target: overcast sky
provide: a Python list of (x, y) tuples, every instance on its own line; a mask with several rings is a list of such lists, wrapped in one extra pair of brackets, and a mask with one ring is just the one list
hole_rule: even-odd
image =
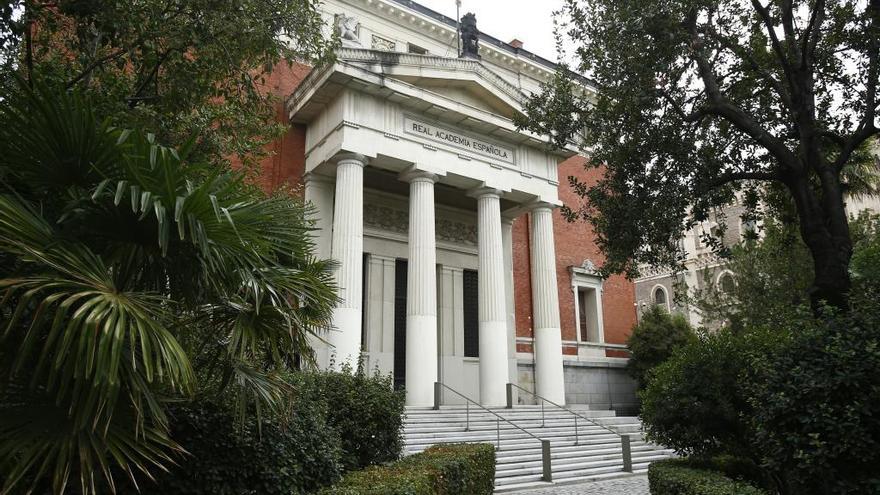
[[(524, 48), (552, 61), (557, 60), (553, 33), (552, 12), (562, 6), (563, 0), (462, 0), (461, 15), (471, 11), (476, 15), (478, 29), (507, 43), (515, 38), (524, 42)], [(417, 2), (452, 18), (456, 18), (456, 9), (455, 0), (416, 0)]]

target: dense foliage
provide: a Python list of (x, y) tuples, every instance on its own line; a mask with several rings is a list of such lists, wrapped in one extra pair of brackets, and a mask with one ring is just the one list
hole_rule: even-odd
[(725, 268), (734, 272), (736, 282), (730, 290), (720, 287), (712, 279), (716, 274), (708, 270), (701, 288), (693, 289), (683, 297), (688, 305), (697, 309), (704, 320), (728, 324), (734, 331), (762, 326), (779, 327), (802, 314), (802, 306), (809, 303), (807, 292), (813, 278), (813, 267), (808, 250), (799, 236), (796, 226), (784, 224), (767, 217), (763, 222), (759, 239), (747, 238), (743, 243), (730, 247), (728, 256), (725, 260)]
[(827, 314), (817, 321), (808, 313), (790, 322), (787, 327), (768, 330), (720, 331), (684, 348), (656, 370), (643, 394), (642, 418), (649, 438), (672, 447), (681, 453), (702, 456), (725, 453), (752, 460), (774, 481), (775, 489), (784, 494), (830, 494), (871, 493), (880, 487), (876, 466), (880, 463), (880, 423), (876, 415), (876, 405), (880, 399), (880, 386), (875, 378), (880, 375), (880, 323), (877, 311), (862, 307), (848, 315)]
[(169, 472), (160, 472), (155, 481), (139, 480), (140, 491), (146, 495), (193, 495), (197, 494), (238, 495), (249, 493), (271, 495), (292, 495), (308, 493), (336, 481), (342, 474), (342, 452), (338, 432), (326, 425), (326, 408), (307, 401), (297, 401), (285, 415), (250, 415), (242, 422), (238, 421), (232, 408), (219, 402), (199, 401), (173, 406), (169, 412), (171, 435), (188, 454), (178, 456), (175, 465), (169, 467)]
[(665, 310), (659, 306), (654, 306), (643, 314), (638, 324), (634, 326), (627, 343), (630, 354), (630, 358), (627, 364), (627, 371), (637, 382), (639, 387), (643, 388), (647, 382), (648, 373), (654, 368), (667, 360), (675, 350), (684, 346), (696, 339), (696, 335), (685, 318), (679, 314), (671, 315)]
[(648, 437), (683, 454), (704, 456), (726, 453), (748, 456), (750, 448), (747, 425), (743, 423), (742, 416), (748, 409), (748, 404), (740, 390), (739, 378), (747, 365), (743, 357), (756, 338), (748, 338), (723, 331), (716, 334), (702, 335), (700, 339), (682, 348), (668, 361), (654, 369), (646, 388), (641, 394), (642, 405), (641, 414)]
[(393, 378), (389, 375), (369, 374), (361, 366), (357, 371), (350, 370), (346, 363), (340, 372), (320, 371), (298, 374), (295, 378), (296, 400), (319, 404), (325, 412), (327, 425), (338, 433), (341, 444), (341, 464), (346, 471), (364, 468), (373, 464), (380, 464), (397, 460), (403, 448), (403, 438), (402, 434), (405, 397), (404, 392), (393, 390)]
[(744, 392), (752, 412), (743, 418), (754, 437), (750, 440), (764, 467), (774, 475), (786, 493), (808, 495), (877, 493), (880, 489), (880, 416), (876, 413), (880, 400), (880, 319), (859, 317), (833, 318), (821, 325), (804, 324), (793, 329), (794, 337), (789, 344), (751, 360), (748, 372), (743, 380)]
[[(807, 248), (798, 234), (795, 226), (768, 216), (760, 223), (760, 237), (748, 238), (742, 243), (729, 248), (729, 255), (725, 260), (725, 267), (735, 274), (736, 282), (729, 291), (714, 282), (715, 272), (707, 270), (705, 284), (683, 295), (683, 301), (699, 311), (704, 320), (723, 322), (735, 331), (756, 327), (781, 328), (804, 315), (804, 308), (808, 303), (807, 292), (813, 276), (813, 265)], [(850, 221), (853, 241), (853, 255), (851, 267), (853, 282), (853, 305), (857, 310), (871, 304), (877, 293), (875, 287), (880, 276), (880, 216), (865, 211)], [(777, 213), (783, 219), (785, 214)]]
[(693, 466), (691, 462), (681, 459), (670, 459), (652, 463), (648, 470), (648, 478), (651, 495), (765, 495), (766, 492), (745, 482), (733, 480), (714, 470)]
[(166, 464), (180, 447), (170, 435), (165, 403), (194, 393), (230, 397), (242, 412), (250, 407), (258, 413), (282, 406), (287, 388), (282, 375), (311, 357), (307, 337), (327, 330), (336, 300), (330, 262), (314, 259), (307, 209), (298, 198), (281, 192), (269, 197), (245, 181), (243, 175), (219, 164), (191, 159), (188, 145), (178, 149), (161, 146), (153, 134), (117, 129), (98, 119), (90, 102), (76, 91), (60, 92), (38, 84), (33, 92), (23, 86), (21, 96), (0, 101), (0, 288), (3, 292), (0, 356), (0, 460), (6, 491), (24, 491), (28, 480), (48, 478), (55, 493), (74, 483), (81, 492), (92, 492), (109, 478), (111, 467), (126, 472), (153, 471)]
[(270, 71), (294, 63), (313, 63), (330, 56), (331, 40), (325, 39), (317, 0), (237, 0), (233, 2), (210, 0), (63, 0), (55, 2), (16, 0), (8, 3), (21, 14), (15, 19), (0, 15), (0, 33), (10, 33), (5, 53), (11, 64), (0, 64), (0, 88), (11, 91), (10, 75), (16, 73), (29, 80), (37, 77), (60, 91), (75, 89), (94, 98), (97, 115), (120, 127), (145, 129), (158, 135), (160, 142), (178, 147), (195, 136), (194, 156), (214, 160), (235, 156), (247, 162), (259, 157), (264, 145), (285, 129), (276, 120), (276, 102), (263, 88)]
[(489, 444), (448, 444), (429, 447), (426, 451), (406, 458), (390, 466), (376, 466), (347, 474), (337, 485), (319, 492), (323, 495), (491, 495), (494, 491), (495, 463), (494, 447)]
[[(398, 460), (402, 445), (403, 393), (392, 389), (389, 376), (345, 371), (297, 372), (287, 377), (290, 389), (286, 406), (258, 416), (253, 413), (238, 419), (234, 405), (217, 397), (173, 406), (169, 414), (172, 436), (187, 453), (177, 456), (169, 472), (160, 474), (155, 481), (138, 479), (141, 490), (149, 494), (193, 494), (210, 493), (235, 495), (249, 493), (289, 495), (313, 492), (338, 480), (345, 471)], [(366, 417), (362, 424), (357, 420)]]
[(677, 239), (691, 222), (705, 220), (714, 207), (727, 205), (741, 189), (747, 205), (754, 210), (764, 184), (776, 184), (795, 206), (800, 234), (810, 252), (815, 271), (809, 293), (816, 312), (822, 300), (846, 309), (850, 282), (848, 268), (852, 247), (843, 196), (848, 187), (843, 170), (864, 158), (866, 145), (880, 130), (880, 2), (844, 0), (809, 1), (707, 0), (565, 0), (560, 35), (573, 44), (576, 71), (588, 77), (596, 92), (582, 91), (565, 66), (541, 92), (532, 96), (518, 125), (551, 138), (552, 144), (562, 147), (574, 139), (590, 152), (589, 167), (605, 167), (605, 176), (595, 184), (569, 179), (583, 203), (566, 205), (569, 217), (591, 221), (606, 259), (603, 271), (637, 273), (641, 264), (676, 264), (680, 254)]

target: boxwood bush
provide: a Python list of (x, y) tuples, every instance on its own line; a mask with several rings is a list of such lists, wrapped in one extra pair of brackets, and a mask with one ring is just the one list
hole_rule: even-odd
[(155, 483), (146, 480), (140, 481), (141, 493), (149, 495), (177, 495), (190, 494), (241, 495), (245, 494), (286, 495), (309, 493), (338, 479), (342, 473), (340, 441), (336, 432), (327, 426), (319, 405), (303, 402), (295, 404), (289, 419), (283, 422), (280, 417), (264, 414), (259, 421), (255, 415), (248, 416), (242, 423), (236, 418), (233, 408), (224, 403), (209, 401), (197, 401), (187, 404), (173, 406), (170, 411), (171, 435), (187, 452), (176, 459), (177, 465), (171, 467), (170, 472), (158, 474)]
[(327, 424), (337, 432), (341, 440), (342, 464), (346, 471), (360, 469), (373, 464), (381, 464), (399, 459), (403, 445), (402, 431), (405, 397), (402, 391), (394, 391), (392, 375), (383, 375), (377, 372), (367, 373), (361, 365), (355, 372), (346, 365), (341, 372), (322, 371), (298, 373), (293, 379), (297, 394), (297, 400), (320, 404), (325, 411)]
[(403, 459), (394, 464), (383, 466), (374, 466), (347, 474), (337, 485), (320, 491), (322, 495), (491, 495), (494, 489), (495, 463), (494, 447), (490, 444), (447, 444), (432, 446), (423, 452)]
[(767, 495), (766, 491), (742, 481), (734, 480), (717, 471), (707, 469), (686, 459), (670, 459), (652, 463), (649, 467), (648, 474), (650, 493), (654, 495)]
[[(233, 405), (224, 400), (197, 400), (172, 406), (170, 410), (171, 437), (187, 451), (174, 460), (178, 463), (166, 473), (160, 473), (155, 480), (137, 479), (142, 493), (170, 495), (196, 494), (235, 495), (293, 495), (311, 493), (338, 480), (344, 472), (371, 464), (398, 460), (402, 446), (402, 421), (404, 402), (402, 393), (394, 391), (389, 376), (346, 370), (342, 372), (297, 372), (286, 377), (291, 385), (290, 407), (280, 411), (263, 411), (259, 418), (253, 412), (242, 420), (237, 417)], [(136, 493), (134, 486), (124, 486), (120, 493)]]
[(639, 388), (645, 388), (649, 372), (670, 358), (675, 351), (696, 340), (696, 334), (685, 318), (679, 314), (671, 315), (664, 309), (658, 306), (654, 306), (641, 317), (640, 322), (634, 326), (627, 343), (631, 356), (627, 364), (627, 373), (636, 380)]

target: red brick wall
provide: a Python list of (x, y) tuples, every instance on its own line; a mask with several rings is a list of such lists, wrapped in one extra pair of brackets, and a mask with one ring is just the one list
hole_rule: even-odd
[[(557, 273), (562, 339), (576, 341), (576, 328), (574, 302), (569, 267), (581, 265), (586, 258), (600, 266), (604, 259), (595, 243), (591, 226), (581, 220), (573, 223), (566, 221), (558, 210), (554, 212), (554, 228), (557, 264)], [(615, 275), (605, 281), (602, 297), (605, 341), (609, 343), (624, 344), (636, 319), (634, 304), (634, 284), (621, 276)], [(528, 235), (528, 216), (524, 215), (514, 222), (513, 249), (517, 337), (532, 337), (530, 273)], [(568, 177), (573, 175), (588, 183), (598, 181), (602, 169), (584, 169), (584, 157), (573, 157), (559, 165), (559, 198), (565, 204), (575, 206), (581, 201), (569, 184)], [(531, 346), (519, 344), (517, 351), (522, 352), (531, 352)], [(576, 348), (564, 348), (564, 354), (576, 354)], [(610, 351), (606, 355), (618, 357), (621, 353)]]
[[(302, 185), (302, 179), (305, 169), (305, 143), (306, 127), (299, 125), (294, 125), (280, 138), (267, 145), (268, 156), (258, 165), (259, 171), (258, 180), (262, 188), (268, 192), (285, 185), (298, 188)], [(285, 106), (285, 100), (305, 78), (311, 72), (311, 67), (297, 63), (290, 65), (283, 62), (276, 66), (266, 79), (263, 89), (276, 98), (276, 117), (278, 121), (286, 124), (288, 120), (287, 112)]]

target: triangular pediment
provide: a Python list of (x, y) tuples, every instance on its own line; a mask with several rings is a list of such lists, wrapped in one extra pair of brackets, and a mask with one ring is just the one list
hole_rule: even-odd
[(456, 58), (366, 50), (346, 49), (339, 54), (339, 60), (387, 77), (399, 80), (416, 87), (476, 108), (509, 118), (521, 112), (525, 95), (515, 86), (483, 65), (479, 60), (462, 58)]
[(399, 79), (410, 83), (417, 87), (430, 91), (456, 101), (493, 113), (512, 119), (519, 110), (514, 108), (507, 102), (494, 93), (490, 89), (476, 81), (464, 80), (400, 76)]

